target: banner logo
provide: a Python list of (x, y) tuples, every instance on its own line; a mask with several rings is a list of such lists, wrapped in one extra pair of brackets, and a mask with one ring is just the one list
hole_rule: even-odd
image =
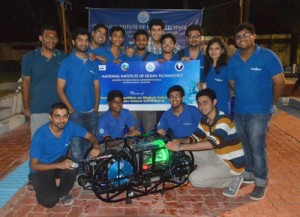
[(177, 62), (175, 65), (175, 70), (178, 71), (182, 71), (184, 68), (184, 64), (181, 62)]
[(152, 62), (148, 62), (145, 67), (148, 73), (149, 72), (153, 72), (155, 69), (155, 64)]
[(149, 20), (150, 16), (148, 12), (146, 11), (142, 11), (138, 13), (138, 17), (137, 18), (140, 23), (147, 23)]
[(129, 67), (129, 64), (125, 62), (121, 64), (121, 67), (122, 71), (128, 71)]

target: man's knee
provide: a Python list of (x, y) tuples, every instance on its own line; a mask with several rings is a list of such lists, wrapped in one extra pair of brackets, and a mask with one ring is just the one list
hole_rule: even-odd
[(60, 198), (54, 197), (49, 197), (41, 198), (37, 196), (37, 200), (39, 204), (47, 208), (52, 208), (58, 203), (59, 199)]
[(189, 177), (189, 180), (192, 185), (193, 186), (199, 188), (203, 188), (208, 187), (204, 177), (200, 177), (202, 176), (198, 173), (192, 172)]

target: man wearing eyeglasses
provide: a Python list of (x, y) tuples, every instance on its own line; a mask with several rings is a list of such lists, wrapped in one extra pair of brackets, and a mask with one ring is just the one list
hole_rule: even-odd
[(263, 198), (266, 192), (268, 175), (266, 148), (266, 139), (269, 123), (276, 104), (283, 90), (285, 83), (282, 64), (276, 54), (270, 50), (259, 46), (255, 42), (256, 37), (254, 24), (244, 23), (235, 27), (234, 32), (235, 41), (238, 48), (237, 52), (230, 59), (228, 65), (228, 78), (230, 85), (234, 91), (235, 97), (234, 112), (235, 110), (234, 119), (235, 125), (245, 151), (246, 163), (245, 171), (243, 175), (245, 184), (255, 183), (255, 186), (250, 196), (252, 200), (259, 200)]
[(187, 47), (183, 49), (178, 52), (178, 56), (179, 60), (187, 61), (187, 62), (191, 60), (200, 60), (200, 84), (198, 85), (201, 89), (205, 81), (204, 76), (204, 58), (203, 54), (201, 50), (201, 41), (202, 43), (201, 36), (201, 27), (198, 25), (193, 24), (193, 25), (188, 26), (185, 33), (186, 37), (186, 39)]
[(106, 48), (105, 48), (108, 32), (108, 28), (103, 24), (101, 23), (94, 25), (93, 30), (91, 36), (91, 41), (90, 41), (88, 50), (89, 56), (92, 59), (97, 59), (101, 61), (103, 63), (105, 63), (107, 60), (105, 56), (103, 56), (103, 52), (104, 53)]
[(167, 96), (171, 105), (170, 109), (164, 112), (157, 126), (157, 132), (160, 134), (165, 136), (167, 134), (173, 138), (183, 138), (188, 136), (192, 134), (196, 129), (201, 118), (201, 115), (197, 108), (191, 105), (186, 105), (183, 101), (185, 95), (185, 91), (182, 87), (178, 85), (173, 85), (175, 86), (170, 87), (167, 92)]

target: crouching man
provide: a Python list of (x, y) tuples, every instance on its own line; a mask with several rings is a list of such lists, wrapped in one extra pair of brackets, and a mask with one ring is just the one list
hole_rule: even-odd
[(193, 135), (182, 139), (177, 139), (167, 143), (166, 147), (171, 150), (176, 151), (192, 151), (196, 162), (198, 165), (197, 169), (190, 174), (189, 179), (193, 186), (201, 188), (206, 188), (210, 187), (215, 188), (224, 188), (223, 195), (230, 197), (235, 197), (243, 181), (243, 176), (245, 160), (242, 145), (239, 139), (234, 125), (230, 118), (226, 116), (224, 112), (216, 110), (216, 105), (217, 101), (215, 92), (210, 89), (203, 89), (197, 93), (196, 98), (199, 110), (203, 115), (197, 129)]
[(78, 165), (71, 161), (68, 156), (68, 151), (71, 141), (75, 137), (81, 137), (87, 139), (94, 146), (90, 154), (92, 158), (100, 154), (99, 146), (96, 137), (83, 128), (71, 121), (68, 121), (69, 117), (69, 111), (66, 105), (62, 103), (56, 103), (51, 106), (50, 116), (49, 114), (50, 122), (40, 127), (33, 137), (30, 149), (30, 165), (31, 169), (34, 173), (33, 178), (33, 185), (36, 192), (36, 197), (39, 204), (48, 208), (54, 207), (59, 201), (64, 205), (71, 205), (74, 201), (72, 197), (69, 193), (73, 186), (76, 179), (76, 169)]

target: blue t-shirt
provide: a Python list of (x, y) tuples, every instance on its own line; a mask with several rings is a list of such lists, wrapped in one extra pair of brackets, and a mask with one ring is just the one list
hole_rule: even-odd
[(201, 114), (199, 110), (195, 107), (190, 105), (184, 104), (183, 105), (183, 109), (182, 113), (178, 116), (176, 116), (173, 112), (172, 108), (171, 108), (165, 112), (163, 114), (157, 126), (157, 130), (162, 129), (166, 131), (170, 129), (171, 129), (173, 134), (175, 138), (183, 138), (192, 135), (195, 131), (196, 130), (201, 118)]
[(100, 47), (96, 49), (94, 49), (93, 54), (98, 55), (104, 57), (108, 58), (107, 59), (107, 62), (113, 62), (115, 60), (119, 59), (123, 61), (125, 59), (125, 55), (123, 51), (120, 48), (120, 53), (118, 57), (116, 59), (113, 55), (110, 49), (110, 47)]
[(33, 158), (38, 159), (40, 163), (48, 163), (48, 164), (53, 162), (59, 158), (66, 155), (68, 149), (71, 143), (71, 140), (75, 137), (83, 137), (87, 134), (87, 130), (81, 127), (77, 124), (71, 121), (69, 121), (63, 129), (61, 136), (58, 138), (54, 136), (49, 127), (49, 123), (46, 124), (40, 127), (34, 135), (32, 141), (30, 149), (30, 157)]
[(78, 111), (82, 112), (86, 112), (91, 111), (94, 107), (95, 102), (94, 81), (99, 79), (100, 75), (97, 64), (98, 61), (92, 61), (88, 59), (85, 64), (82, 59), (78, 58), (75, 54), (75, 52), (73, 52), (62, 62), (58, 72), (58, 77), (66, 81), (65, 90), (66, 95), (73, 108)]
[[(204, 57), (201, 51), (199, 51), (199, 53), (196, 59), (196, 60), (200, 60), (200, 82), (205, 82), (204, 67)], [(189, 48), (190, 47), (186, 47), (185, 49), (184, 47), (184, 56), (186, 57), (190, 57)], [(182, 51), (180, 51), (176, 54), (178, 54)], [(193, 60), (192, 58), (191, 61)]]
[(171, 59), (170, 60), (166, 60), (163, 55), (164, 54), (161, 54), (157, 55), (157, 59), (163, 59), (167, 61), (178, 61), (178, 52), (177, 54), (173, 53), (173, 55)]
[[(143, 59), (148, 52), (146, 49), (143, 54), (140, 56), (138, 56), (135, 52), (132, 57), (128, 57), (126, 54), (125, 57), (124, 61), (143, 61)], [(144, 61), (156, 61), (158, 56), (156, 54), (150, 53), (149, 53), (147, 57)]]
[(38, 48), (24, 55), (22, 59), (22, 76), (30, 77), (30, 90), (29, 88), (30, 100), (29, 105), (31, 114), (42, 113), (49, 113), (51, 105), (59, 100), (56, 89), (57, 79), (57, 73), (61, 63), (66, 56), (66, 54), (56, 49), (54, 51), (52, 58), (48, 59), (41, 54), (41, 48)]
[(227, 76), (227, 66), (223, 66), (219, 68), (219, 72), (217, 75), (217, 72), (213, 66), (211, 66), (210, 70), (207, 76), (206, 77), (206, 84), (208, 88), (210, 88), (215, 91), (217, 99), (217, 104), (216, 106), (218, 110), (222, 111), (227, 115), (231, 114), (230, 113), (230, 90), (228, 81)]
[(112, 116), (111, 112), (109, 110), (102, 114), (103, 115), (99, 118), (98, 125), (98, 140), (102, 140), (104, 136), (109, 136), (113, 138), (121, 137), (124, 136), (124, 131), (126, 126), (130, 129), (136, 125), (136, 121), (132, 114), (130, 113), (128, 109), (125, 109), (123, 107), (118, 118)]
[(228, 64), (228, 80), (233, 80), (235, 83), (234, 91), (235, 97), (234, 112), (240, 114), (269, 114), (272, 112), (273, 98), (273, 84), (272, 77), (278, 74), (283, 72), (283, 68), (281, 63), (279, 59), (274, 52), (268, 49), (256, 45), (254, 52), (250, 58), (245, 62), (240, 58), (240, 50), (237, 51), (236, 54), (231, 57)]

